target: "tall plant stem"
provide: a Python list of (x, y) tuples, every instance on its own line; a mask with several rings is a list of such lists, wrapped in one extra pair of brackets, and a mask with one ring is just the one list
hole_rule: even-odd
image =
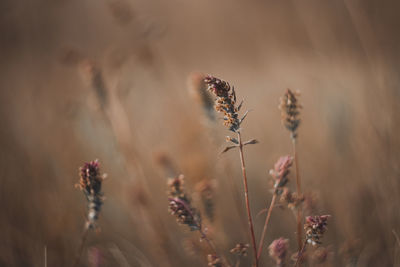
[(274, 206), (276, 199), (276, 193), (274, 193), (268, 211), (264, 226), (260, 241), (259, 242), (258, 252), (257, 255), (257, 259), (260, 259), (262, 251), (264, 240), (266, 234), (269, 221), (271, 216), (272, 210)]
[[(300, 197), (301, 195), (301, 183), (299, 169), (298, 158), (296, 146), (296, 138), (292, 138), (293, 150), (295, 166), (296, 174), (296, 188), (297, 196)], [(297, 206), (297, 214), (296, 218), (297, 226), (297, 234), (298, 250), (300, 251), (302, 247), (302, 224), (301, 219), (302, 215), (301, 206)]]
[(257, 248), (255, 237), (254, 230), (253, 222), (250, 209), (250, 206), (248, 194), (248, 186), (247, 179), (246, 170), (243, 152), (243, 145), (240, 132), (239, 130), (238, 135), (239, 146), (241, 165), (243, 178), (244, 188), (245, 197), (246, 205), (248, 220), (251, 236), (253, 249), (254, 250), (255, 266), (258, 267)]
[(74, 267), (78, 266), (79, 262), (83, 252), (86, 240), (88, 235), (89, 229), (90, 228), (86, 227), (85, 230), (82, 235), (81, 242), (76, 259), (75, 260)]

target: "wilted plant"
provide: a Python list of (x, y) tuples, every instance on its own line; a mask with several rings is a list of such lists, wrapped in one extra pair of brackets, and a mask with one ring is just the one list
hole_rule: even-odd
[(257, 252), (257, 248), (252, 217), (250, 209), (250, 204), (248, 194), (248, 187), (246, 170), (243, 152), (243, 146), (258, 143), (255, 139), (250, 140), (246, 142), (242, 142), (240, 126), (248, 114), (247, 110), (240, 119), (238, 113), (242, 106), (243, 101), (237, 105), (237, 100), (234, 88), (229, 85), (229, 83), (212, 76), (207, 76), (204, 80), (208, 87), (208, 90), (212, 92), (216, 97), (215, 106), (215, 110), (224, 114), (224, 125), (228, 127), (229, 130), (237, 134), (237, 138), (227, 136), (227, 141), (233, 144), (225, 148), (223, 152), (236, 148), (239, 148), (240, 155), (245, 197), (248, 220), (254, 253), (255, 265), (258, 266)]
[(275, 261), (277, 267), (283, 267), (288, 250), (289, 246), (289, 240), (281, 237), (281, 238), (275, 240), (270, 244), (269, 249), (269, 254), (271, 258)]

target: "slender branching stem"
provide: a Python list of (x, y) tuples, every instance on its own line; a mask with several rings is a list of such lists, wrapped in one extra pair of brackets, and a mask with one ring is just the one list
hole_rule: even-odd
[[(296, 175), (296, 186), (297, 196), (300, 197), (301, 195), (301, 183), (299, 169), (298, 158), (296, 146), (296, 138), (292, 138), (293, 150), (295, 167)], [(301, 208), (300, 204), (297, 208), (297, 214), (296, 218), (297, 226), (297, 234), (298, 250), (300, 251), (302, 247), (302, 239), (301, 241), (302, 235), (302, 224), (301, 220), (302, 214)]]
[(258, 267), (257, 250), (256, 240), (255, 238), (253, 222), (251, 214), (249, 199), (248, 194), (248, 186), (247, 179), (246, 170), (243, 152), (243, 145), (240, 132), (239, 130), (238, 135), (239, 146), (241, 165), (243, 178), (244, 188), (245, 197), (247, 213), (248, 218), (248, 222), (250, 230), (252, 242), (252, 246), (254, 251), (255, 265), (257, 267)]
[(263, 247), (263, 245), (265, 237), (267, 230), (268, 224), (271, 216), (272, 210), (275, 204), (276, 198), (276, 193), (274, 193), (268, 211), (264, 226), (263, 230), (259, 243), (258, 251), (257, 255), (257, 259), (260, 259)]
[(90, 228), (86, 227), (82, 235), (81, 242), (76, 259), (75, 260), (74, 267), (78, 266), (81, 256), (82, 256), (86, 241), (88, 235), (89, 229)]

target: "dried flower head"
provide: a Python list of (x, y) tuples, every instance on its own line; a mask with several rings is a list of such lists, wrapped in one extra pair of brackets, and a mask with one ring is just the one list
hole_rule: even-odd
[(275, 240), (270, 244), (269, 249), (269, 254), (275, 261), (277, 265), (278, 266), (282, 266), (286, 257), (287, 251), (288, 253), (289, 244), (289, 240), (281, 237), (281, 238)]
[(229, 83), (212, 76), (207, 76), (204, 81), (208, 87), (208, 90), (212, 92), (216, 97), (215, 106), (215, 110), (224, 114), (224, 123), (230, 130), (234, 132), (239, 132), (241, 120), (238, 117), (238, 112), (240, 108), (235, 106), (236, 102), (236, 95), (233, 87), (230, 86)]
[(298, 117), (300, 113), (299, 111), (302, 107), (301, 106), (298, 102), (297, 97), (300, 96), (300, 92), (296, 91), (297, 92), (293, 92), (289, 89), (287, 89), (281, 100), (279, 107), (282, 113), (281, 118), (282, 116), (282, 122), (287, 129), (291, 132), (291, 136), (294, 140), (297, 136), (297, 129), (300, 123), (300, 119)]
[(216, 255), (209, 254), (207, 257), (208, 262), (208, 266), (215, 267), (220, 267), (224, 266), (222, 264), (221, 258)]
[(79, 184), (75, 185), (82, 190), (86, 197), (88, 201), (88, 213), (86, 227), (89, 228), (97, 228), (96, 222), (98, 218), (101, 207), (103, 203), (103, 194), (101, 191), (102, 182), (106, 176), (100, 176), (99, 162), (96, 160), (84, 164), (84, 166), (80, 168), (80, 179)]
[(231, 253), (236, 254), (239, 256), (247, 256), (247, 252), (249, 247), (249, 244), (239, 243), (235, 245), (235, 247), (230, 250)]
[(180, 175), (179, 177), (173, 178), (168, 179), (168, 185), (169, 189), (168, 194), (169, 206), (169, 210), (171, 214), (177, 216), (177, 222), (181, 224), (185, 224), (189, 226), (190, 230), (194, 231), (201, 229), (201, 219), (200, 215), (196, 209), (192, 207), (190, 199), (187, 195), (184, 190), (184, 176)]
[(282, 188), (287, 184), (288, 180), (288, 176), (290, 172), (290, 167), (292, 166), (293, 162), (293, 158), (290, 156), (284, 156), (279, 158), (279, 160), (275, 163), (274, 167), (275, 168), (270, 170), (270, 175), (273, 177), (274, 181), (274, 187), (275, 193), (279, 194), (282, 192)]
[(320, 216), (307, 216), (306, 218), (306, 222), (304, 225), (304, 227), (306, 235), (306, 242), (314, 246), (322, 243), (321, 242), (320, 240), (323, 236), (323, 235), (327, 228), (327, 221), (330, 216), (331, 215), (322, 215)]

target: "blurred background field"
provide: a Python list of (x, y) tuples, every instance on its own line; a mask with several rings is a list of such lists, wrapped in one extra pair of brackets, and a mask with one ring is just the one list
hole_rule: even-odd
[[(74, 186), (78, 181), (78, 168), (84, 162), (99, 158), (102, 172), (109, 174), (103, 188), (106, 196), (99, 222), (101, 233), (90, 233), (81, 266), (203, 266), (207, 264), (198, 235), (177, 224), (167, 210), (166, 177), (184, 172), (188, 191), (194, 192), (194, 203), (199, 206), (198, 183), (205, 180), (215, 186), (215, 222), (204, 221), (218, 248), (227, 254), (237, 242), (249, 242), (242, 192), (241, 172), (237, 150), (219, 156), (228, 133), (219, 120), (214, 124), (205, 124), (201, 109), (191, 96), (189, 89), (194, 72), (209, 73), (228, 81), (235, 86), (239, 99), (245, 98), (245, 107), (252, 110), (243, 126), (245, 139), (256, 138), (261, 142), (245, 149), (252, 212), (256, 214), (268, 205), (271, 197), (268, 173), (279, 156), (292, 153), (289, 134), (280, 123), (279, 98), (287, 87), (301, 92), (302, 113), (298, 149), (304, 191), (318, 195), (318, 214), (332, 214), (324, 244), (332, 248), (332, 258), (324, 266), (400, 266), (400, 248), (394, 233), (400, 234), (399, 128), (400, 70), (399, 2), (363, 0), (220, 1), (66, 0), (4, 1), (0, 2), (0, 122), (0, 204), (0, 266), (44, 266), (44, 250), (46, 246), (48, 266), (71, 266), (77, 252), (85, 218), (86, 204), (84, 197)], [(265, 244), (281, 236), (289, 238), (291, 249), (295, 249), (295, 219), (288, 209), (275, 209)], [(257, 237), (262, 229), (264, 215), (255, 219)], [(268, 267), (273, 265), (265, 250), (263, 261)], [(164, 168), (166, 160), (172, 161), (173, 169)]]

